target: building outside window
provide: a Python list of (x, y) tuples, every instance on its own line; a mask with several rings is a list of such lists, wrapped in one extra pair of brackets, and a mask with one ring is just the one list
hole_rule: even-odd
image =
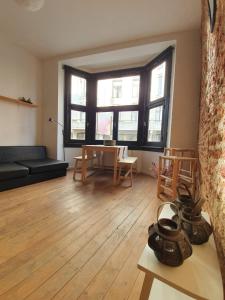
[(84, 112), (73, 110), (71, 112), (71, 139), (74, 140), (85, 140), (85, 127), (86, 117), (86, 113)]
[(154, 101), (163, 97), (164, 95), (165, 80), (166, 62), (163, 62), (163, 63), (153, 69), (151, 73), (151, 82), (150, 97), (150, 101)]
[(139, 91), (140, 83), (140, 79), (136, 78), (135, 77), (132, 81), (132, 98), (136, 98), (135, 99), (139, 97)]
[(112, 80), (112, 98), (115, 99), (121, 99), (122, 97), (122, 80)]
[(71, 77), (71, 102), (72, 104), (81, 105), (86, 105), (86, 81), (84, 78), (73, 75)]
[(123, 112), (119, 112), (119, 116), (118, 135), (118, 140), (121, 141), (137, 141), (138, 123), (138, 111), (125, 111)]
[(113, 138), (113, 113), (111, 112), (97, 112), (96, 115), (96, 132), (95, 139), (98, 140), (112, 140)]
[(139, 88), (140, 80), (140, 76), (126, 76), (124, 77), (117, 78), (111, 79), (101, 79), (97, 81), (97, 107), (119, 106), (132, 105), (137, 105), (139, 101), (139, 92), (138, 94), (137, 92), (135, 96), (132, 95), (133, 91), (133, 82), (135, 78), (135, 83), (136, 87), (138, 84), (138, 90)]
[(157, 107), (152, 109), (150, 109), (149, 117), (148, 134), (148, 142), (160, 142), (161, 138), (162, 120), (162, 110), (163, 112), (162, 106)]

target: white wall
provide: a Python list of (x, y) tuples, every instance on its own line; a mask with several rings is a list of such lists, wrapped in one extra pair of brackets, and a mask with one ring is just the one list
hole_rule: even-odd
[(177, 39), (176, 52), (175, 51), (176, 56), (174, 74), (174, 84), (172, 109), (171, 112), (170, 140), (168, 144), (173, 147), (190, 148), (188, 147), (197, 149), (199, 115), (200, 84), (201, 72), (201, 56), (200, 33), (198, 30), (179, 35), (179, 39)]
[(7, 102), (0, 101), (0, 146), (5, 145), (31, 145), (40, 144), (42, 139), (41, 113), (42, 107), (42, 63), (36, 58), (28, 52), (21, 48), (13, 44), (4, 37), (0, 35), (0, 95), (16, 98), (21, 97), (31, 98), (38, 106), (38, 108), (31, 108)]
[[(173, 72), (174, 76), (172, 84), (173, 88), (172, 93), (170, 116), (168, 132), (168, 146), (191, 148), (196, 148), (197, 144), (198, 130), (199, 101), (200, 87), (200, 33), (197, 29), (192, 31), (182, 32), (137, 41), (129, 44), (129, 46), (173, 40), (176, 40), (176, 50), (174, 56), (174, 67)], [(45, 62), (45, 83), (45, 93), (44, 98), (45, 114), (50, 115), (50, 111), (54, 112), (53, 116), (62, 120), (63, 118), (63, 95), (62, 90), (63, 84), (62, 82), (63, 78), (62, 71), (58, 66), (58, 61), (67, 57), (60, 57), (60, 59), (56, 58)], [(141, 172), (149, 174), (153, 162), (157, 162), (160, 153), (141, 151), (133, 151), (132, 154), (139, 157), (139, 162), (138, 167)], [(44, 140), (51, 150), (53, 157), (57, 157), (57, 127), (49, 129), (49, 125), (45, 121), (44, 126), (45, 138)], [(66, 148), (66, 158), (72, 166), (72, 157), (80, 154), (80, 149), (70, 148)], [(128, 44), (120, 44), (117, 49), (128, 47)], [(82, 54), (86, 55), (93, 54), (90, 49)], [(58, 158), (62, 158), (62, 151), (58, 150)], [(62, 145), (58, 137), (58, 148)], [(105, 52), (102, 48), (100, 52)], [(95, 49), (93, 53), (97, 52)]]
[[(63, 66), (60, 62), (58, 65), (58, 99), (60, 99), (60, 101), (58, 101), (58, 120), (62, 125), (64, 122), (64, 73)], [(57, 155), (58, 159), (64, 159), (63, 140), (63, 136), (62, 127), (58, 126), (58, 132), (57, 137), (58, 135), (57, 142)]]
[(44, 99), (43, 106), (43, 144), (47, 146), (48, 152), (49, 157), (53, 158), (57, 158), (57, 135), (58, 129), (55, 124), (48, 121), (50, 117), (56, 120), (58, 119), (58, 64), (54, 61), (48, 61), (44, 63), (44, 84), (43, 95)]

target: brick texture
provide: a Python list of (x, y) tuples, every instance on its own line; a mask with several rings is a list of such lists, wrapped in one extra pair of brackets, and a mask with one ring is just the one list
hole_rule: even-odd
[(224, 282), (225, 282), (225, 0), (217, 0), (217, 8), (216, 21), (213, 33), (210, 32), (208, 8), (207, 0), (202, 0), (202, 79), (201, 90), (200, 113), (199, 144), (200, 174), (200, 194), (206, 201), (206, 207), (210, 215), (214, 229), (215, 237), (219, 255)]

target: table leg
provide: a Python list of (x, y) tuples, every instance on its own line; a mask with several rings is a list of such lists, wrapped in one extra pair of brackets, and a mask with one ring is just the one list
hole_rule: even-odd
[(148, 300), (149, 298), (150, 292), (152, 285), (154, 277), (150, 274), (147, 274), (146, 272), (145, 276), (140, 296), (140, 300)]
[(114, 169), (113, 180), (113, 184), (116, 185), (117, 181), (117, 172), (118, 158), (117, 151), (115, 151), (114, 154)]
[(104, 152), (105, 151), (101, 152), (101, 167), (104, 172), (105, 160), (105, 156)]
[(84, 147), (82, 150), (82, 172), (81, 176), (82, 178), (82, 182), (85, 182), (86, 178), (86, 168), (87, 168), (86, 164), (86, 160), (85, 158), (86, 154), (86, 150)]

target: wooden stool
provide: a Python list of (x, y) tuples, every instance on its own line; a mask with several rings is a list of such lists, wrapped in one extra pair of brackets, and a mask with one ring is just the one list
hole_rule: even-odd
[[(74, 166), (73, 179), (75, 182), (76, 178), (76, 173), (81, 173), (82, 175), (82, 160), (83, 162), (82, 156), (77, 156), (73, 158), (75, 161)], [(90, 156), (86, 155), (85, 157), (85, 161), (94, 161), (92, 160), (96, 158), (96, 155), (94, 154)]]
[[(158, 177), (157, 194), (158, 198), (162, 192), (168, 192), (172, 199), (175, 199), (177, 195), (177, 190), (176, 192), (177, 185), (181, 182), (188, 184), (188, 186), (191, 186), (192, 193), (194, 196), (196, 182), (197, 160), (197, 158), (176, 156), (159, 156), (159, 172)], [(184, 174), (182, 167), (184, 163), (189, 167), (189, 171)]]
[[(118, 181), (119, 183), (121, 179), (130, 179), (130, 186), (134, 185), (133, 184), (133, 168), (135, 165), (137, 161), (137, 157), (125, 157), (127, 158), (120, 159), (118, 162), (119, 173), (118, 176)], [(121, 172), (123, 168), (127, 169), (126, 173), (123, 175), (121, 175)]]

